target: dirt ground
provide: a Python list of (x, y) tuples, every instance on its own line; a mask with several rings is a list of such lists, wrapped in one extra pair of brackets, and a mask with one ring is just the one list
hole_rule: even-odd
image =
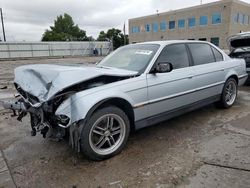
[[(57, 142), (45, 139), (39, 134), (35, 137), (30, 137), (30, 127), (28, 117), (20, 122), (11, 117), (10, 111), (0, 109), (0, 187), (42, 188), (57, 187), (69, 188), (92, 187), (97, 188), (112, 187), (146, 187), (169, 188), (173, 187), (204, 188), (224, 187), (245, 188), (250, 187), (250, 93), (250, 87), (240, 87), (237, 103), (231, 109), (225, 110), (218, 109), (211, 105), (154, 126), (143, 129), (131, 135), (127, 146), (122, 153), (108, 160), (100, 162), (93, 162), (88, 160), (83, 156), (77, 156), (71, 149), (66, 141)], [(14, 95), (13, 85), (13, 72), (15, 67), (25, 64), (37, 63), (76, 64), (95, 62), (101, 58), (86, 58), (45, 59), (35, 60), (5, 61), (0, 61), (0, 89), (0, 100), (10, 98)]]

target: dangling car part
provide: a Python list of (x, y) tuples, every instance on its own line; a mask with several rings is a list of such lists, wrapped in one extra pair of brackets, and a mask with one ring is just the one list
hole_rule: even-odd
[(32, 136), (39, 132), (45, 137), (62, 139), (68, 136), (71, 146), (79, 152), (83, 152), (87, 157), (93, 160), (101, 160), (109, 158), (121, 152), (125, 146), (130, 132), (171, 118), (214, 102), (220, 107), (228, 108), (233, 105), (237, 97), (238, 86), (243, 84), (247, 78), (245, 60), (232, 59), (217, 47), (207, 42), (195, 41), (160, 41), (128, 45), (120, 48), (105, 58), (98, 65), (88, 66), (33, 65), (22, 66), (15, 69), (15, 86), (21, 97), (15, 102), (2, 102), (3, 107), (17, 111), (19, 121), (28, 114), (31, 120)]

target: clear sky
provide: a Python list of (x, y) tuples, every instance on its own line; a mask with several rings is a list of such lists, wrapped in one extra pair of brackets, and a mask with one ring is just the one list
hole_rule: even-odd
[[(122, 30), (125, 21), (128, 28), (127, 22), (129, 18), (132, 18), (156, 13), (156, 10), (163, 12), (170, 10), (174, 10), (200, 4), (201, 0), (0, 0), (0, 7), (3, 8), (4, 18), (5, 23), (6, 37), (8, 41), (40, 41), (42, 35), (45, 29), (49, 29), (49, 25), (53, 25), (54, 20), (59, 14), (67, 13), (72, 16), (75, 23), (79, 25), (80, 28), (86, 31), (88, 36), (97, 37), (101, 30), (107, 31), (106, 30), (113, 27), (118, 28)], [(213, 2), (217, 0), (203, 0), (203, 3)], [(2, 39), (2, 29), (0, 26), (0, 36)], [(243, 0), (246, 2), (250, 3), (250, 0)]]

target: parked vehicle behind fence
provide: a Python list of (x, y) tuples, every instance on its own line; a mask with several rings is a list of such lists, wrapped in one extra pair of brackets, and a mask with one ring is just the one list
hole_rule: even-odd
[(238, 86), (243, 84), (247, 78), (245, 61), (241, 59), (232, 59), (217, 47), (207, 42), (195, 41), (163, 41), (159, 42), (151, 42), (128, 45), (120, 48), (102, 60), (99, 64), (91, 66), (32, 65), (22, 66), (15, 69), (15, 86), (21, 97), (15, 102), (1, 102), (5, 108), (12, 109), (19, 111), (19, 121), (27, 114), (30, 114), (32, 133), (33, 137), (38, 131), (45, 137), (62, 139), (69, 135), (69, 139), (73, 148), (83, 153), (92, 160), (101, 160), (109, 158), (119, 153), (125, 146), (131, 131), (137, 130), (157, 123), (212, 103), (224, 108), (230, 108), (234, 103), (237, 96)]

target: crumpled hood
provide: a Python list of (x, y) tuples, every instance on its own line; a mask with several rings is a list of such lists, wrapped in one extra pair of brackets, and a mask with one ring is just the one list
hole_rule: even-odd
[(241, 33), (228, 37), (227, 42), (228, 46), (231, 51), (234, 49), (242, 47), (250, 47), (250, 32), (243, 32), (245, 33)]
[(14, 82), (20, 86), (23, 90), (29, 93), (38, 98), (41, 103), (48, 100), (57, 93), (61, 91), (66, 88), (84, 81), (86, 81), (96, 77), (108, 75), (109, 76), (132, 76), (137, 74), (137, 72), (124, 70), (120, 69), (105, 68), (101, 68), (94, 66), (67, 66), (55, 65), (38, 64), (34, 65), (29, 65), (21, 66), (15, 69), (15, 78)]

